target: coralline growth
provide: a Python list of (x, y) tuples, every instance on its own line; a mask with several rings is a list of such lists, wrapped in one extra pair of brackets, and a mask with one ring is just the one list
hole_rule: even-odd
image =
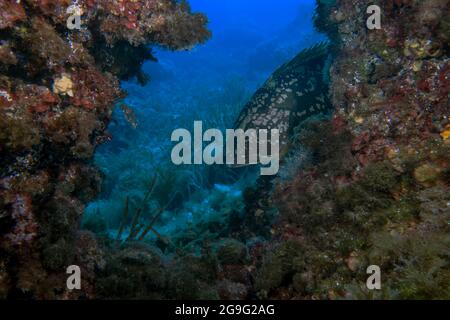
[(147, 80), (140, 68), (145, 59), (154, 59), (148, 46), (160, 46), (174, 50), (187, 49), (208, 39), (207, 20), (203, 14), (192, 13), (187, 3), (169, 0), (81, 0), (76, 2), (81, 11), (82, 29), (69, 31), (66, 24), (68, 18), (67, 9), (73, 2), (66, 0), (0, 0), (0, 250), (0, 297), (61, 298), (70, 297), (65, 289), (65, 267), (76, 262), (85, 271), (85, 294), (89, 296), (93, 271), (97, 263), (94, 258), (97, 247), (94, 236), (78, 230), (85, 203), (94, 198), (99, 189), (100, 176), (90, 162), (96, 146), (111, 138), (105, 131), (116, 102), (125, 96), (119, 86), (119, 80), (135, 76), (143, 83)]

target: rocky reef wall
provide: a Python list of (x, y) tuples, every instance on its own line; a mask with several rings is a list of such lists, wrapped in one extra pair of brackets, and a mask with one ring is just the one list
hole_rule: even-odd
[[(298, 129), (298, 145), (304, 148), (310, 156), (290, 178), (277, 180), (270, 203), (279, 209), (279, 221), (271, 231), (277, 241), (268, 248), (256, 276), (255, 289), (261, 297), (289, 299), (293, 298), (328, 299), (350, 298), (417, 299), (448, 299), (450, 273), (448, 220), (450, 216), (450, 152), (449, 133), (450, 123), (449, 92), (450, 62), (448, 57), (449, 23), (449, 2), (444, 0), (405, 1), (367, 1), (342, 0), (338, 1), (320, 1), (316, 25), (328, 34), (335, 47), (335, 56), (330, 72), (331, 77), (330, 94), (335, 111), (332, 122), (312, 122)], [(366, 26), (366, 10), (370, 4), (378, 4), (382, 13), (382, 26), (380, 30), (369, 30)], [(382, 274), (382, 289), (370, 291), (366, 288), (367, 268), (370, 264), (379, 266)], [(292, 156), (284, 166), (298, 162), (298, 158)]]
[(0, 0), (0, 298), (76, 298), (76, 293), (71, 296), (66, 290), (66, 267), (72, 264), (80, 265), (85, 272), (83, 296), (92, 297), (92, 279), (94, 270), (101, 262), (100, 250), (93, 234), (79, 231), (79, 221), (86, 203), (98, 193), (101, 179), (91, 160), (96, 146), (112, 138), (106, 131), (115, 103), (124, 96), (118, 81), (136, 76), (142, 83), (147, 79), (139, 68), (146, 59), (154, 59), (147, 45), (161, 46), (173, 50), (187, 49), (209, 38), (206, 16), (192, 13), (187, 3), (168, 0), (80, 0), (74, 13), (81, 17), (81, 29), (70, 30), (66, 22), (70, 16), (67, 10), (73, 2), (68, 0)]

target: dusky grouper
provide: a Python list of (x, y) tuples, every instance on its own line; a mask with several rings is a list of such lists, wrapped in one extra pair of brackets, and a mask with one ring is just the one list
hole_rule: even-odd
[(241, 129), (245, 130), (252, 129), (278, 129), (280, 133), (280, 157), (286, 154), (289, 147), (289, 139), (295, 127), (305, 120), (313, 116), (326, 113), (332, 108), (328, 96), (327, 69), (329, 52), (327, 43), (321, 43), (299, 53), (294, 59), (278, 68), (244, 107), (235, 125), (235, 129)]

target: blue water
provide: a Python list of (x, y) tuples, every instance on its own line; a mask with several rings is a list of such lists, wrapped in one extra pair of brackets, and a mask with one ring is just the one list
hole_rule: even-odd
[[(151, 80), (147, 85), (141, 87), (134, 79), (121, 85), (129, 93), (124, 102), (134, 111), (138, 125), (135, 129), (125, 118), (121, 109), (117, 107), (109, 131), (113, 137), (112, 141), (99, 147), (96, 153), (95, 161), (105, 176), (101, 198), (90, 204), (86, 211), (85, 220), (99, 216), (111, 234), (120, 224), (126, 196), (129, 200), (130, 211), (142, 206), (143, 212), (142, 219), (149, 219), (158, 207), (167, 207), (157, 224), (160, 233), (168, 235), (211, 219), (222, 219), (228, 206), (239, 210), (242, 206), (242, 191), (253, 179), (221, 168), (189, 167), (175, 167), (170, 163), (171, 133), (176, 128), (191, 128), (194, 120), (202, 120), (207, 126), (222, 129), (231, 128), (238, 113), (254, 92), (280, 65), (288, 61), (303, 49), (325, 39), (313, 30), (312, 17), (315, 5), (315, 0), (190, 0), (193, 10), (205, 13), (208, 17), (212, 38), (206, 44), (198, 46), (189, 51), (172, 52), (159, 48), (151, 48), (159, 62), (146, 62), (142, 68)], [(149, 201), (143, 202), (149, 184), (155, 174), (159, 175), (157, 188)]]

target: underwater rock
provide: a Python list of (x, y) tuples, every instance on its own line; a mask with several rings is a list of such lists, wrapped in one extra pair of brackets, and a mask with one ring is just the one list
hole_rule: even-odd
[(182, 256), (172, 262), (170, 266), (170, 273), (168, 276), (168, 286), (166, 294), (173, 299), (218, 299), (217, 289), (215, 288), (217, 276), (217, 262), (214, 258), (207, 254), (198, 257), (191, 254), (190, 255)]
[(107, 299), (115, 298), (130, 299), (155, 299), (162, 298), (161, 291), (166, 287), (166, 274), (160, 254), (150, 247), (142, 244), (130, 244), (119, 250), (111, 252), (111, 255), (107, 257), (105, 266), (101, 272), (97, 275), (95, 284), (97, 296)]
[(240, 283), (236, 283), (228, 281), (229, 280), (223, 280), (225, 281), (221, 281), (218, 285), (218, 292), (221, 299), (228, 300), (243, 300), (247, 298), (248, 294), (248, 288), (244, 285)]
[(352, 252), (348, 258), (346, 259), (347, 267), (353, 272), (357, 270), (360, 265), (360, 262), (358, 258), (358, 254), (356, 252)]
[(439, 178), (441, 171), (439, 167), (428, 164), (425, 164), (415, 169), (414, 174), (415, 179), (421, 184), (425, 186), (432, 186)]
[[(168, 0), (155, 1), (141, 0), (111, 1), (107, 0), (76, 1), (81, 13), (81, 30), (69, 30), (67, 25), (69, 1), (22, 1), (0, 0), (0, 27), (1, 33), (0, 56), (0, 292), (2, 296), (18, 298), (82, 298), (67, 293), (65, 267), (79, 259), (90, 275), (84, 283), (87, 297), (94, 297), (93, 259), (101, 262), (101, 250), (96, 250), (96, 239), (78, 233), (79, 223), (85, 204), (99, 192), (100, 174), (90, 164), (95, 148), (106, 138), (105, 130), (111, 118), (115, 103), (125, 95), (119, 84), (119, 80), (137, 76), (142, 79), (141, 66), (146, 59), (153, 59), (146, 45), (159, 45), (172, 50), (187, 49), (206, 40), (210, 35), (206, 27), (207, 20), (204, 15), (192, 12), (187, 3)], [(87, 250), (84, 257), (79, 255), (79, 250)]]
[(247, 249), (245, 244), (233, 239), (228, 239), (223, 241), (219, 246), (217, 250), (217, 256), (220, 263), (224, 265), (229, 265), (242, 264), (246, 262), (247, 256)]
[[(262, 197), (257, 197), (251, 202), (268, 201), (278, 210), (277, 222), (272, 226), (272, 240), (270, 245), (266, 245), (261, 265), (256, 270), (255, 288), (260, 297), (278, 299), (448, 299), (448, 248), (449, 186), (449, 159), (450, 152), (445, 133), (449, 124), (448, 113), (449, 78), (448, 39), (441, 30), (442, 23), (449, 20), (448, 1), (378, 1), (383, 13), (383, 29), (370, 31), (365, 26), (365, 10), (371, 1), (342, 0), (338, 1), (318, 1), (316, 24), (330, 36), (334, 54), (331, 68), (330, 98), (335, 110), (331, 121), (317, 121), (301, 125), (291, 145), (291, 150), (297, 148), (306, 155), (294, 176), (287, 179), (277, 179)], [(365, 287), (366, 267), (373, 264), (379, 265), (383, 273), (382, 291), (370, 291)], [(284, 253), (290, 240), (300, 244), (292, 253)], [(287, 157), (284, 162), (297, 161), (296, 157)], [(279, 170), (290, 164), (284, 163)]]

